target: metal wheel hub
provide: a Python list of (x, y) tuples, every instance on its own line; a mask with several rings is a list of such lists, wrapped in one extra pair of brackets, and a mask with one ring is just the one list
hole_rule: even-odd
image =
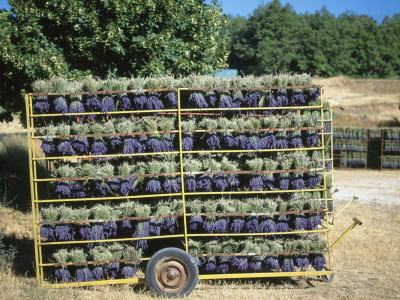
[(176, 293), (184, 289), (187, 283), (189, 276), (189, 271), (185, 263), (176, 258), (168, 257), (163, 259), (158, 262), (155, 268), (155, 279), (157, 286), (161, 289), (166, 292), (171, 292)]

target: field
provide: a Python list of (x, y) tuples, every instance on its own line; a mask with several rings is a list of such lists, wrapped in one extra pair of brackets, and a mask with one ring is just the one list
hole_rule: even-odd
[[(306, 299), (400, 299), (400, 280), (397, 271), (400, 267), (400, 237), (398, 229), (400, 225), (400, 171), (341, 170), (335, 171), (334, 184), (340, 191), (335, 194), (337, 211), (355, 196), (360, 199), (343, 212), (336, 220), (331, 232), (333, 241), (353, 223), (352, 218), (357, 216), (364, 224), (355, 228), (333, 252), (333, 269), (335, 277), (331, 283), (326, 283), (315, 277), (264, 280), (222, 281), (201, 282), (189, 299)], [(11, 271), (0, 271), (0, 299), (76, 299), (120, 299), (124, 298), (141, 299), (154, 299), (144, 285), (129, 285), (49, 290), (38, 288), (34, 276), (31, 215), (27, 210), (28, 205), (27, 158), (24, 148), (24, 135), (18, 134), (24, 131), (18, 123), (0, 124), (0, 149), (1, 172), (7, 175), (7, 180), (0, 181), (0, 228), (4, 229), (5, 237), (4, 242), (18, 247), (19, 252)], [(342, 77), (328, 79), (314, 79), (316, 83), (325, 85), (326, 91), (325, 95), (334, 107), (337, 125), (369, 126), (400, 125), (400, 99), (399, 80), (352, 80)], [(5, 205), (14, 199), (11, 209)]]

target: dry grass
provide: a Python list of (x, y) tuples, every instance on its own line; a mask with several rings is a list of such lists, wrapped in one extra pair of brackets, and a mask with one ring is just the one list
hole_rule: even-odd
[[(399, 277), (396, 273), (400, 266), (400, 253), (398, 249), (400, 242), (400, 236), (398, 230), (400, 223), (400, 206), (386, 206), (357, 204), (351, 206), (338, 218), (335, 226), (332, 231), (332, 239), (335, 240), (352, 222), (352, 216), (356, 217), (363, 221), (363, 225), (355, 229), (335, 250), (333, 256), (333, 267), (336, 278), (330, 283), (324, 283), (321, 279), (314, 277), (251, 281), (223, 281), (201, 282), (189, 298), (194, 299), (289, 299), (398, 299), (400, 295)], [(131, 285), (105, 286), (93, 288), (77, 288), (50, 290), (42, 289), (37, 287), (35, 278), (23, 274), (29, 271), (31, 264), (24, 260), (23, 267), (19, 266), (20, 259), (16, 259), (17, 272), (0, 273), (0, 299), (58, 299), (62, 298), (95, 299), (121, 299), (126, 298), (155, 299), (142, 285)], [(30, 222), (30, 215), (13, 212), (9, 209), (1, 209), (2, 222), (0, 226), (6, 228), (7, 235), (14, 238), (17, 243), (19, 238), (27, 239), (26, 247), (32, 247), (30, 228), (26, 228)], [(28, 250), (24, 258), (32, 261), (32, 256)], [(336, 207), (341, 208), (345, 203), (339, 202)], [(15, 220), (20, 220), (19, 225), (15, 225)], [(24, 233), (20, 234), (21, 229)], [(23, 247), (20, 252), (24, 251)]]

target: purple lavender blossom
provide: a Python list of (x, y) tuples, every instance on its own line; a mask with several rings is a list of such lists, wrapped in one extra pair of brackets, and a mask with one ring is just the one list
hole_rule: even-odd
[(70, 281), (70, 273), (68, 269), (64, 267), (59, 267), (55, 269), (55, 276), (59, 281), (67, 283)]
[(63, 241), (74, 241), (75, 228), (67, 224), (59, 224), (55, 226), (55, 234), (58, 238), (58, 240)]
[(312, 258), (312, 260), (311, 264), (315, 270), (320, 271), (324, 270), (324, 266), (326, 262), (325, 257), (321, 254), (314, 254)]
[(189, 226), (191, 230), (196, 230), (203, 227), (203, 222), (204, 224), (203, 218), (200, 216), (195, 215), (190, 217)]
[(87, 266), (77, 266), (76, 269), (75, 278), (77, 282), (86, 282), (93, 281), (93, 277), (92, 273)]
[(250, 176), (249, 185), (252, 191), (259, 191), (263, 190), (264, 184), (263, 186), (263, 181), (261, 176), (257, 174), (254, 174)]
[(196, 181), (194, 176), (187, 176), (184, 181), (184, 183), (185, 191), (190, 192), (195, 192), (196, 190)]
[(133, 105), (136, 111), (137, 110), (143, 110), (147, 101), (147, 97), (142, 93), (140, 93), (135, 95), (133, 101)]
[(207, 108), (208, 106), (208, 105), (202, 93), (196, 92), (191, 93), (191, 94), (188, 102), (190, 107), (199, 108)]
[(100, 280), (103, 275), (103, 269), (101, 265), (96, 265), (93, 269), (92, 271), (92, 275), (94, 280)]
[(131, 102), (129, 98), (126, 94), (121, 94), (117, 105), (119, 110), (126, 111), (131, 109)]
[(61, 140), (57, 147), (57, 151), (64, 156), (67, 155), (75, 156), (76, 154), (76, 152), (75, 152), (71, 142), (69, 139), (61, 139)]
[(267, 256), (264, 262), (266, 266), (269, 270), (279, 270), (280, 267), (278, 258), (275, 256)]
[(45, 98), (41, 98), (41, 97), (37, 99), (36, 100), (32, 107), (35, 113), (44, 114), (46, 114), (49, 110), (50, 106), (48, 102), (47, 97)]
[(306, 96), (300, 91), (293, 91), (293, 92), (290, 99), (291, 105), (292, 106), (302, 106), (306, 104)]
[(95, 138), (93, 143), (92, 146), (91, 151), (93, 154), (94, 155), (102, 155), (107, 153), (107, 146), (105, 142), (102, 138)]
[(137, 271), (137, 267), (136, 264), (129, 263), (125, 263), (123, 269), (122, 267), (121, 274), (122, 278), (126, 279), (131, 278), (133, 278)]
[(102, 101), (102, 106), (101, 111), (106, 113), (111, 111), (115, 111), (115, 104), (113, 98), (110, 96), (105, 96)]
[(240, 233), (242, 231), (245, 224), (245, 219), (244, 221), (243, 217), (237, 217), (235, 218), (234, 218), (230, 225), (230, 231), (236, 233)]
[(260, 232), (259, 231), (259, 227), (260, 229), (258, 218), (254, 217), (250, 217), (252, 218), (248, 218), (245, 224), (245, 232), (252, 233)]
[(165, 107), (168, 109), (176, 109), (178, 105), (178, 100), (177, 93), (175, 92), (169, 92), (165, 97)]
[(182, 150), (185, 151), (192, 151), (193, 149), (193, 138), (192, 134), (188, 134), (184, 133), (182, 139)]
[(42, 147), (41, 148), (45, 154), (53, 154), (55, 152), (55, 148), (56, 149), (52, 139), (42, 139), (42, 143), (40, 147)]
[(145, 188), (145, 192), (148, 193), (161, 193), (162, 191), (161, 183), (159, 179), (156, 177), (152, 177), (147, 183)]
[(66, 101), (65, 98), (60, 96), (60, 97), (55, 98), (55, 100), (53, 102), (54, 107), (55, 111), (63, 114), (66, 113), (68, 113), (68, 106)]
[(282, 266), (282, 271), (285, 272), (293, 272), (297, 271), (295, 269), (294, 263), (292, 258), (288, 256), (287, 255), (284, 259)]
[(239, 256), (235, 256), (233, 257), (232, 258), (232, 266), (236, 267), (239, 271), (243, 272), (247, 271), (248, 267), (249, 267), (247, 257)]
[(81, 155), (83, 154), (87, 154), (89, 150), (89, 143), (87, 138), (85, 137), (81, 137), (77, 138), (74, 138), (72, 141), (72, 147), (75, 152)]
[(211, 185), (212, 187), (211, 180), (211, 176), (208, 174), (202, 174), (197, 181), (197, 189), (198, 191), (211, 192)]
[(55, 238), (54, 227), (50, 225), (46, 224), (40, 228), (40, 236), (44, 239), (51, 242), (56, 240)]
[(54, 192), (58, 198), (58, 199), (69, 198), (71, 197), (71, 186), (69, 182), (63, 181), (58, 181)]
[(212, 150), (221, 149), (220, 142), (220, 140), (218, 136), (214, 133), (208, 133), (205, 142), (205, 147), (206, 147), (210, 150)]
[(228, 182), (226, 176), (221, 174), (218, 174), (214, 176), (213, 181), (213, 189), (219, 191), (223, 192), (228, 189)]

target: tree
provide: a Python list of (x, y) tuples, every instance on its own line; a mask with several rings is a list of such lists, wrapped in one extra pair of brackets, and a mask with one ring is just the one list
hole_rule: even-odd
[(14, 98), (21, 88), (29, 89), (31, 82), (38, 78), (45, 78), (53, 75), (66, 74), (74, 78), (88, 74), (101, 77), (112, 76), (143, 76), (167, 74), (182, 76), (191, 73), (213, 73), (216, 69), (223, 68), (227, 57), (226, 34), (226, 21), (217, 0), (116, 0), (112, 1), (84, 0), (51, 0), (47, 1), (27, 0), (10, 0), (11, 13), (1, 12), (0, 21), (2, 42), (0, 52), (1, 71), (0, 104), (4, 109), (1, 119), (10, 119), (10, 114), (23, 110), (22, 102), (12, 103), (4, 98), (12, 89)]

